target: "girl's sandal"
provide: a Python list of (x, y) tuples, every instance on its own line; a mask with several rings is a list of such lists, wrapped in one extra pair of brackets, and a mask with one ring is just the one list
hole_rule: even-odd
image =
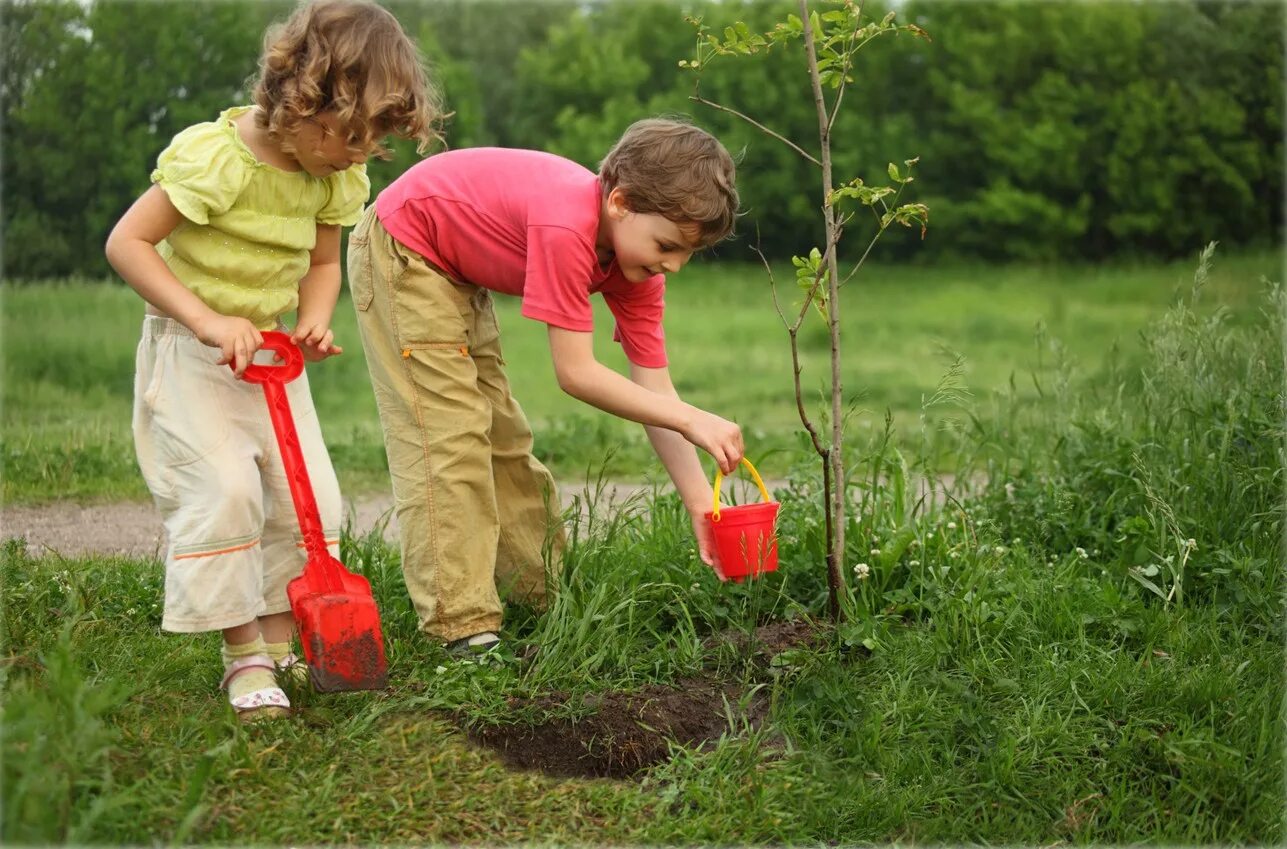
[(288, 652), (286, 656), (276, 662), (276, 672), (278, 679), (301, 685), (307, 685), (310, 680), (309, 669), (304, 659), (298, 656), (293, 652)]
[[(274, 686), (261, 689), (230, 699), (230, 703), (235, 711), (239, 721), (246, 723), (290, 716), (290, 703), (286, 695), (279, 687)], [(228, 666), (220, 687), (227, 689), (232, 680), (239, 674), (249, 669), (260, 668), (276, 671), (273, 661), (265, 655), (256, 655), (232, 661)]]

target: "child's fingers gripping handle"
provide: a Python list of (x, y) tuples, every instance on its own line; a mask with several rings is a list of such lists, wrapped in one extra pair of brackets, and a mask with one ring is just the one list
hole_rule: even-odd
[[(721, 508), (720, 501), (721, 484), (723, 477), (722, 471), (717, 466), (713, 487), (713, 498), (712, 521), (719, 521)], [(755, 467), (747, 458), (743, 457), (741, 462), (750, 472), (766, 504), (772, 500), (762, 479)]]
[(246, 381), (260, 384), (271, 383), (286, 384), (297, 378), (303, 371), (304, 363), (302, 354), (289, 335), (278, 331), (262, 331), (263, 341), (261, 348), (275, 352), (279, 364), (267, 365), (252, 364), (247, 366), (242, 377)]

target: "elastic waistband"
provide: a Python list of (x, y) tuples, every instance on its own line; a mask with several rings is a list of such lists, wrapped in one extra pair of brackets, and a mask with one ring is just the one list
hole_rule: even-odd
[[(149, 314), (145, 314), (142, 331), (144, 338), (154, 339), (166, 336), (176, 336), (197, 339), (196, 334), (176, 319)], [(278, 330), (284, 330), (285, 326), (279, 322), (273, 329)]]
[(181, 336), (196, 339), (196, 334), (177, 320), (167, 317), (145, 314), (142, 331), (144, 338), (155, 339), (164, 336)]

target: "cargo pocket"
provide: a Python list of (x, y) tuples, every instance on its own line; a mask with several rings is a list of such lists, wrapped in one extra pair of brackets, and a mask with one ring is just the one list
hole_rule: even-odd
[(369, 210), (352, 233), (348, 242), (347, 273), (350, 293), (356, 308), (363, 312), (369, 310), (374, 296), (370, 244), (370, 228), (374, 215), (373, 211)]
[(399, 346), (404, 350), (456, 349), (466, 356), (470, 345), (474, 320), (474, 297), (479, 288), (472, 284), (458, 284), (431, 267), (418, 255), (408, 251), (402, 258), (407, 264), (404, 272), (394, 285), (395, 313)]

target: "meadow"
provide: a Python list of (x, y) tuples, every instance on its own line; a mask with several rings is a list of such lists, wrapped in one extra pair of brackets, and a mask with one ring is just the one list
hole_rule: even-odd
[[(161, 566), (153, 560), (32, 558), (16, 540), (3, 548), (2, 836), (6, 843), (359, 844), (734, 844), (1007, 843), (1278, 844), (1283, 838), (1284, 623), (1282, 614), (1284, 299), (1277, 253), (1137, 268), (880, 270), (850, 292), (847, 375), (860, 400), (850, 423), (850, 504), (844, 622), (827, 624), (817, 466), (795, 447), (784, 342), (761, 280), (749, 269), (702, 268), (669, 293), (676, 379), (690, 399), (735, 414), (779, 470), (781, 569), (747, 585), (720, 584), (694, 559), (683, 506), (663, 492), (609, 513), (588, 496), (570, 508), (577, 519), (552, 611), (513, 610), (503, 651), (473, 662), (454, 661), (419, 636), (393, 549), (377, 533), (343, 539), (343, 562), (371, 578), (382, 611), (392, 676), (385, 692), (321, 696), (296, 687), (293, 720), (239, 727), (218, 694), (218, 639), (159, 633)], [(6, 500), (130, 496), (127, 386), (138, 307), (122, 290), (80, 283), (4, 289)], [(670, 741), (656, 758), (612, 780), (507, 768), (498, 753), (469, 741), (589, 725), (622, 695), (664, 692), (694, 681), (716, 681), (723, 730), (701, 746)], [(563, 471), (602, 466), (602, 449), (621, 435), (571, 411), (549, 377), (541, 340), (506, 306), (507, 356), (526, 409), (567, 453), (551, 457)], [(378, 486), (373, 417), (352, 332), (347, 353), (313, 386), (345, 474)], [(767, 631), (803, 621), (814, 640), (769, 648)], [(648, 471), (627, 444), (612, 473)], [(918, 498), (918, 480), (946, 486), (946, 499)]]
[[(845, 289), (843, 380), (860, 428), (878, 427), (887, 409), (903, 435), (921, 433), (923, 415), (936, 422), (968, 415), (960, 404), (927, 406), (945, 380), (986, 407), (995, 392), (1013, 390), (1028, 401), (1039, 396), (1038, 387), (1066, 360), (1091, 380), (1113, 353), (1127, 361), (1139, 354), (1138, 329), (1167, 306), (1192, 274), (1192, 260), (1173, 263), (1107, 266), (1029, 266), (869, 267)], [(54, 281), (44, 284), (0, 287), (0, 334), (3, 338), (4, 502), (33, 503), (59, 499), (147, 498), (134, 464), (130, 434), (133, 358), (142, 308), (132, 289), (103, 282)], [(780, 479), (801, 442), (791, 385), (788, 339), (775, 311), (767, 276), (760, 266), (694, 264), (670, 281), (666, 326), (674, 382), (685, 400), (739, 422), (745, 430), (752, 459), (766, 464), (765, 474)], [(537, 432), (536, 452), (561, 478), (579, 480), (603, 470), (615, 479), (655, 476), (659, 469), (640, 428), (600, 413), (563, 394), (552, 375), (544, 325), (520, 317), (516, 299), (499, 297), (497, 309), (511, 384)], [(347, 493), (387, 490), (387, 471), (377, 415), (350, 301), (344, 296), (336, 311), (336, 336), (346, 353), (309, 370), (323, 428)], [(1221, 257), (1210, 284), (1238, 320), (1256, 310), (1260, 276), (1278, 277), (1282, 258), (1263, 251)], [(806, 397), (820, 408), (829, 348), (823, 321), (810, 315), (801, 333)], [(602, 361), (624, 370), (625, 359), (611, 337), (611, 317), (596, 297), (596, 352)], [(784, 307), (798, 299), (790, 269), (777, 272)], [(950, 444), (925, 449), (949, 452)]]

